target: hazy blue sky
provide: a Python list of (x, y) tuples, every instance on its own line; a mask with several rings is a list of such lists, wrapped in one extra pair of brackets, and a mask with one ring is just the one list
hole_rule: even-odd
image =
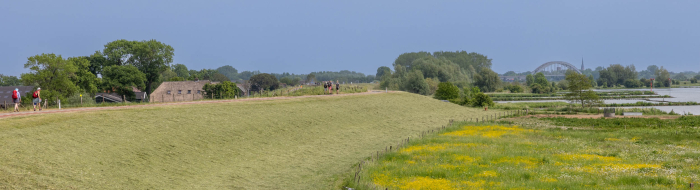
[(175, 48), (174, 63), (183, 63), (191, 69), (214, 68), (229, 64), (239, 70), (259, 70), (263, 72), (281, 72), (306, 73), (313, 71), (351, 70), (374, 75), (378, 66), (389, 66), (400, 53), (419, 51), (449, 51), (462, 50), (484, 54), (493, 59), (493, 69), (500, 73), (512, 70), (520, 72), (530, 70), (547, 61), (568, 61), (580, 67), (581, 56), (585, 58), (586, 67), (605, 66), (612, 64), (634, 64), (639, 71), (652, 64), (662, 65), (672, 71), (700, 70), (700, 1), (590, 1), (397, 1), (145, 1), (9, 1), (0, 2), (0, 73), (12, 75), (28, 72), (23, 66), (27, 57), (43, 53), (57, 53), (65, 57), (89, 55), (103, 49), (103, 45), (116, 39), (139, 40), (156, 39)]

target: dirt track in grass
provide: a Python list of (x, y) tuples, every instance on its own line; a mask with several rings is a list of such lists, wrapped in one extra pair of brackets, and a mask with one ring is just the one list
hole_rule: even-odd
[[(214, 100), (192, 101), (162, 103), (122, 106), (98, 107), (72, 108), (62, 109), (46, 109), (42, 111), (26, 111), (7, 113), (0, 113), (0, 119), (12, 117), (57, 113), (85, 112), (102, 110), (123, 109), (146, 107), (159, 106), (185, 105), (192, 104), (210, 104), (232, 102), (258, 101), (287, 99), (300, 98), (323, 97), (336, 97), (373, 94), (380, 93), (382, 92), (378, 91), (367, 91), (369, 92), (359, 93), (338, 94), (334, 95), (317, 95), (295, 96), (266, 97), (264, 98), (246, 98), (236, 99)], [(388, 93), (396, 93), (396, 91), (392, 91)]]

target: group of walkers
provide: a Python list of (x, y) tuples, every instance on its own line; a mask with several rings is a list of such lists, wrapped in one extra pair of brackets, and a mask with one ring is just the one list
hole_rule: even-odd
[[(333, 93), (333, 81), (324, 81), (323, 84), (324, 84), (324, 88), (326, 93), (331, 94)], [(336, 94), (339, 94), (339, 81), (336, 81), (335, 84)]]
[[(37, 90), (32, 94), (33, 100), (32, 99), (34, 111), (36, 111), (37, 105), (39, 105), (39, 111), (43, 110), (42, 109), (41, 102), (42, 100), (40, 94), (41, 88), (37, 88)], [(13, 112), (19, 112), (19, 108), (21, 100), (21, 98), (20, 93), (18, 88), (17, 88), (13, 91), (12, 95), (13, 103), (15, 104)]]

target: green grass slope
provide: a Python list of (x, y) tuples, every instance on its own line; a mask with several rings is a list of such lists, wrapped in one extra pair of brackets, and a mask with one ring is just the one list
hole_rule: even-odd
[(474, 118), (494, 113), (438, 101), (428, 97), (405, 93), (383, 93), (351, 96), (323, 96), (308, 98), (211, 104), (161, 106), (90, 112), (50, 114), (4, 119), (0, 120), (0, 188), (83, 189), (329, 189), (339, 186), (339, 176), (344, 175), (357, 162), (372, 152), (398, 142), (408, 136), (414, 136), (423, 130), (444, 125), (450, 119)]

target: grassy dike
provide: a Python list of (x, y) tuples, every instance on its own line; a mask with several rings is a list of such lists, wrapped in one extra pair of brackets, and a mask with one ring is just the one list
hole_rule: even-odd
[(428, 97), (407, 93), (397, 92), (343, 96), (325, 96), (292, 99), (146, 107), (88, 112), (49, 114), (0, 119), (0, 189), (231, 189), (327, 189), (340, 188), (342, 179), (358, 161), (375, 151), (409, 136), (414, 137), (424, 130), (447, 124), (449, 119), (462, 119), (479, 117), (494, 113), (443, 102)]
[[(506, 125), (486, 125), (471, 123), (458, 123), (437, 134), (431, 134), (423, 138), (413, 140), (403, 148), (380, 157), (378, 161), (368, 161), (359, 173), (362, 177), (357, 181), (353, 173), (346, 175), (346, 185), (360, 189), (518, 189), (688, 189), (692, 183), (696, 187), (700, 181), (700, 130), (697, 126), (700, 117), (684, 117), (673, 120), (645, 119), (517, 119), (507, 119)], [(591, 122), (600, 121), (596, 128), (591, 127)], [(515, 125), (507, 125), (514, 121)]]

